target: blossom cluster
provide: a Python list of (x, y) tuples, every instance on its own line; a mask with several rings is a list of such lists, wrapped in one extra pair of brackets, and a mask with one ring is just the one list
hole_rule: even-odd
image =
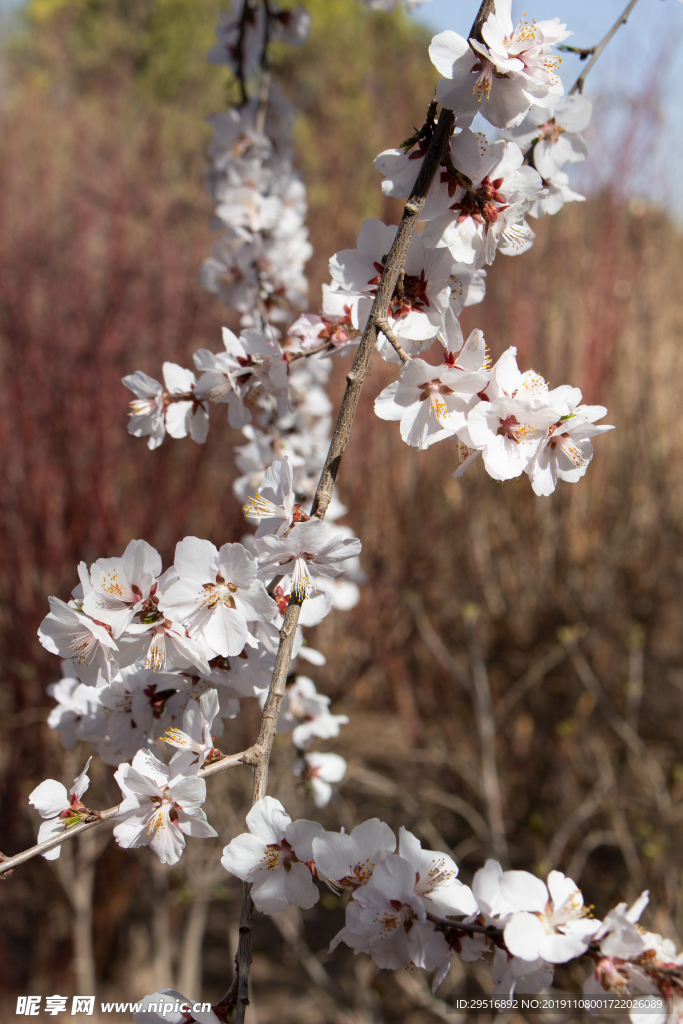
[(576, 483), (585, 473), (593, 454), (591, 438), (614, 428), (595, 423), (608, 412), (603, 406), (582, 406), (580, 390), (567, 385), (550, 389), (544, 379), (532, 371), (519, 372), (514, 348), (507, 349), (490, 368), (482, 334), (475, 329), (457, 353), (446, 350), (440, 367), (416, 358), (404, 364), (399, 380), (387, 386), (375, 401), (375, 413), (382, 419), (399, 421), (402, 439), (421, 450), (442, 439), (454, 440), (457, 466), (452, 476), (459, 477), (480, 457), (490, 477), (498, 481), (512, 480), (526, 472), (537, 495), (550, 495), (559, 479)]
[[(280, 92), (276, 82), (263, 78), (268, 46), (276, 39), (295, 46), (306, 42), (311, 16), (303, 7), (281, 10), (276, 4), (266, 6), (252, 0), (236, 0), (232, 12), (222, 17), (217, 28), (218, 41), (209, 53), (210, 62), (225, 65), (242, 84), (244, 103), (210, 119), (214, 135), (208, 151), (211, 161), (206, 183), (213, 199), (216, 224), (222, 232), (203, 266), (200, 279), (206, 288), (217, 295), (227, 307), (241, 311), (243, 325), (257, 325), (256, 310), (270, 321), (287, 320), (291, 308), (305, 307), (308, 286), (302, 269), (312, 253), (305, 224), (307, 190), (293, 167), (288, 137), (293, 115), (291, 104)], [(247, 84), (262, 78), (251, 99), (247, 99)], [(261, 94), (267, 89), (267, 102)]]
[[(50, 597), (51, 610), (38, 629), (42, 646), (63, 659), (63, 678), (48, 689), (57, 702), (47, 723), (62, 733), (63, 745), (68, 748), (86, 740), (107, 764), (119, 765), (119, 778), (126, 778), (124, 762), (153, 759), (155, 778), (168, 769), (157, 757), (170, 747), (189, 753), (193, 772), (207, 759), (224, 756), (213, 744), (223, 733), (224, 722), (238, 715), (242, 699), (265, 699), (275, 663), (280, 629), (292, 592), (303, 602), (294, 647), (294, 658), (323, 665), (325, 656), (305, 644), (301, 627), (317, 625), (332, 610), (333, 598), (321, 589), (321, 580), (333, 581), (343, 573), (344, 562), (357, 560), (361, 543), (316, 519), (298, 522), (291, 491), (291, 471), (286, 458), (271, 469), (268, 486), (259, 494), (262, 536), (254, 538), (254, 553), (241, 544), (225, 544), (219, 550), (208, 541), (190, 536), (177, 544), (174, 563), (164, 573), (159, 553), (145, 541), (132, 540), (121, 557), (99, 559), (90, 566), (79, 565), (80, 582), (68, 602)], [(330, 713), (328, 700), (307, 676), (291, 676), (277, 730), (291, 734), (298, 753), (293, 769), (310, 786), (315, 803), (321, 807), (331, 799), (331, 783), (342, 779), (347, 765), (338, 755), (306, 752), (313, 739), (335, 737), (348, 718)], [(78, 779), (69, 800), (61, 783), (50, 784), (47, 804), (38, 792), (39, 812), (50, 811), (55, 792), (72, 817), (83, 810), (80, 798), (85, 791)], [(187, 758), (171, 762), (176, 775), (185, 773)], [(271, 597), (264, 584), (276, 575), (279, 581)], [(269, 514), (267, 494), (283, 505)], [(55, 826), (67, 827), (60, 817)]]
[[(482, 30), (482, 41), (464, 39), (450, 30), (433, 37), (429, 55), (442, 76), (436, 98), (456, 115), (456, 128), (422, 211), (423, 231), (414, 235), (387, 313), (388, 328), (378, 336), (377, 350), (384, 359), (404, 364), (399, 380), (384, 390), (374, 405), (379, 418), (400, 421), (402, 439), (420, 450), (444, 438), (455, 441), (455, 477), (481, 457), (490, 476), (501, 482), (527, 473), (538, 496), (552, 494), (558, 479), (575, 482), (582, 477), (592, 456), (591, 437), (612, 428), (595, 424), (607, 412), (602, 407), (581, 405), (581, 393), (568, 385), (551, 390), (533, 370), (521, 374), (509, 349), (492, 368), (482, 333), (476, 330), (465, 343), (457, 318), (463, 308), (484, 299), (486, 270), (498, 253), (517, 255), (529, 249), (535, 237), (526, 218), (557, 212), (565, 202), (584, 198), (571, 190), (564, 166), (586, 159), (587, 147), (581, 133), (591, 120), (591, 102), (581, 95), (564, 96), (551, 47), (570, 35), (558, 19), (512, 25), (509, 0), (497, 0)], [(167, 362), (164, 367), (165, 387), (139, 373), (123, 381), (137, 393), (128, 429), (157, 445), (165, 433), (205, 440), (209, 404), (227, 404), (230, 425), (246, 430), (249, 442), (236, 451), (250, 481), (259, 482), (270, 461), (287, 451), (295, 468), (297, 496), (310, 498), (325, 455), (330, 429), (327, 399), (321, 387), (330, 371), (327, 355), (351, 352), (365, 328), (397, 227), (372, 218), (361, 226), (356, 248), (337, 252), (330, 260), (331, 283), (324, 286), (320, 314), (304, 313), (281, 336), (267, 312), (239, 337), (224, 329), (225, 353), (196, 352), (195, 363), (201, 377)], [(375, 160), (386, 196), (408, 198), (417, 179), (435, 126), (429, 122), (400, 148), (381, 153)], [(469, 127), (477, 111), (501, 130), (502, 138), (492, 141)], [(421, 358), (437, 339), (445, 352), (440, 366)], [(246, 490), (241, 479), (235, 489), (241, 498)], [(230, 221), (242, 222), (231, 206)]]
[(257, 802), (247, 816), (248, 833), (235, 837), (223, 851), (222, 864), (229, 872), (252, 884), (252, 897), (257, 909), (270, 915), (292, 905), (310, 909), (320, 898), (315, 878), (346, 899), (345, 925), (331, 942), (330, 952), (342, 941), (357, 953), (368, 953), (380, 968), (399, 969), (410, 965), (434, 972), (432, 987), (435, 992), (448, 974), (454, 954), (469, 963), (481, 960), (493, 966), (494, 995), (536, 993), (552, 984), (555, 966), (589, 953), (594, 965), (583, 986), (587, 995), (609, 992), (650, 994), (665, 993), (667, 971), (683, 963), (672, 942), (636, 924), (649, 899), (645, 891), (630, 909), (622, 902), (601, 921), (593, 916), (575, 882), (558, 870), (550, 871), (546, 882), (527, 871), (506, 871), (492, 859), (476, 872), (470, 888), (460, 881), (457, 866), (449, 854), (423, 849), (419, 839), (402, 826), (398, 839), (389, 826), (375, 817), (347, 832), (330, 832), (314, 821), (290, 819), (280, 802), (268, 796)]

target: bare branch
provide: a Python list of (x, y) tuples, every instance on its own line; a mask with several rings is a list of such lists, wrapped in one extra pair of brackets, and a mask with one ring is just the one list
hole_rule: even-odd
[(626, 23), (638, 0), (630, 0), (630, 2), (602, 40), (602, 41), (589, 51), (583, 52), (592, 52), (592, 57), (570, 90), (569, 95), (577, 93), (582, 93), (586, 77), (596, 62), (607, 45), (620, 27)]
[(431, 185), (445, 152), (455, 124), (455, 116), (452, 111), (442, 109), (427, 152), (410, 197), (406, 203), (401, 221), (385, 265), (369, 317), (351, 369), (347, 376), (347, 385), (326, 461), (316, 491), (310, 515), (323, 518), (331, 499), (334, 485), (348, 440), (352, 423), (377, 339), (379, 321), (386, 320), (389, 308), (399, 276), (405, 264), (408, 248)]
[(406, 363), (408, 359), (408, 355), (406, 354), (392, 330), (388, 318), (384, 317), (376, 319), (377, 326), (394, 348), (402, 362)]
[(668, 824), (671, 814), (671, 799), (661, 767), (657, 761), (650, 753), (645, 744), (632, 727), (611, 705), (600, 682), (575, 639), (565, 640), (571, 662), (580, 680), (586, 689), (593, 697), (607, 723), (622, 740), (649, 777), (659, 812), (664, 822)]
[(468, 38), (477, 40), (479, 42), (483, 42), (482, 34), (482, 30), (489, 16), (495, 10), (495, 0), (483, 0), (478, 13), (471, 28)]
[(527, 692), (544, 679), (547, 674), (564, 660), (566, 653), (565, 645), (559, 644), (537, 661), (532, 664), (528, 670), (503, 696), (497, 703), (495, 714), (495, 719), (497, 724), (504, 720), (512, 708)]
[[(4, 857), (0, 863), (3, 869), (0, 878), (8, 878), (12, 869), (37, 856), (44, 854), (88, 830), (104, 823), (115, 817), (119, 810), (120, 804), (101, 811), (93, 812), (92, 820), (87, 820), (78, 825), (67, 828), (62, 832), (12, 857)], [(204, 778), (230, 768), (243, 764), (254, 766), (260, 761), (261, 749), (257, 744), (244, 751), (208, 763), (199, 770), (198, 777)]]
[(422, 598), (418, 594), (410, 592), (405, 597), (411, 607), (420, 636), (435, 658), (442, 666), (468, 693), (472, 693), (472, 684), (469, 675), (462, 667), (456, 657), (451, 654), (434, 628), (428, 615)]
[(508, 861), (508, 851), (502, 807), (502, 802), (495, 750), (496, 727), (492, 709), (491, 693), (487, 670), (477, 631), (477, 623), (481, 610), (475, 605), (466, 605), (463, 612), (468, 636), (473, 684), (475, 712), (480, 741), (483, 782), (483, 786), (487, 809), (487, 815), (494, 855), (500, 861), (504, 863)]

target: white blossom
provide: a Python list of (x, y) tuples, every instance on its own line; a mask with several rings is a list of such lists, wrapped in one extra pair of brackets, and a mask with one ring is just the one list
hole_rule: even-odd
[(400, 420), (401, 437), (407, 444), (425, 449), (436, 436), (452, 434), (465, 425), (472, 398), (487, 385), (487, 375), (483, 373), (469, 372), (456, 363), (447, 363), (438, 367), (431, 365), (420, 359), (411, 359), (401, 369), (400, 379), (387, 386), (375, 400), (375, 414), (383, 420)]
[(569, 34), (558, 20), (513, 24), (511, 18), (511, 0), (495, 0), (494, 8), (482, 29), (483, 43), (475, 39), (468, 41), (449, 29), (433, 38), (429, 51), (431, 60), (443, 77), (437, 86), (436, 96), (439, 104), (460, 114), (472, 114), (478, 111), (492, 124), (502, 129), (520, 123), (531, 104), (550, 106), (563, 91), (561, 82), (555, 71), (559, 60), (552, 56), (552, 46), (563, 41)]
[(596, 425), (594, 421), (606, 415), (607, 409), (602, 406), (575, 406), (548, 428), (546, 434), (527, 469), (535, 494), (547, 495), (553, 492), (558, 479), (576, 483), (584, 474), (593, 456), (593, 449), (590, 438), (615, 428), (610, 425)]
[(159, 601), (160, 610), (185, 626), (192, 638), (200, 638), (217, 655), (228, 657), (238, 655), (249, 640), (248, 621), (260, 619), (270, 621), (277, 612), (276, 606), (257, 577), (257, 568), (253, 556), (240, 544), (225, 544), (218, 550), (208, 541), (189, 536), (177, 544), (174, 565), (178, 578), (168, 588), (161, 591)]
[(588, 154), (588, 147), (580, 133), (588, 126), (592, 113), (592, 103), (584, 95), (571, 95), (561, 99), (552, 108), (532, 106), (521, 124), (502, 133), (503, 137), (515, 142), (525, 152), (533, 146), (533, 164), (546, 182), (554, 177), (566, 164), (584, 161)]
[(317, 875), (335, 890), (349, 888), (354, 891), (368, 882), (376, 866), (396, 849), (396, 837), (388, 825), (375, 817), (358, 825), (348, 834), (343, 830), (339, 833), (325, 831), (323, 835), (313, 839), (313, 854)]
[(129, 433), (136, 437), (148, 436), (148, 447), (153, 450), (161, 444), (164, 438), (166, 430), (165, 423), (164, 388), (158, 381), (141, 371), (125, 376), (122, 381), (124, 385), (136, 395), (136, 399), (130, 403), (130, 412), (128, 426)]
[(416, 891), (416, 872), (413, 864), (402, 856), (390, 855), (376, 865), (368, 882), (354, 891), (346, 911), (346, 925), (332, 940), (330, 951), (343, 941), (357, 952), (368, 952), (380, 968), (399, 969), (411, 964), (431, 971), (442, 963), (448, 952), (448, 946), (444, 937), (427, 918), (425, 902)]
[[(453, 262), (446, 253), (427, 248), (422, 235), (414, 234), (406, 257), (405, 270), (398, 282), (388, 310), (388, 318), (393, 332), (411, 356), (419, 352), (437, 336), (450, 294), (449, 280)], [(330, 261), (330, 272), (337, 287), (343, 293), (375, 295), (384, 267), (384, 261), (390, 250), (397, 230), (396, 225), (385, 225), (374, 217), (365, 221), (358, 236), (357, 248), (338, 252)], [(383, 357), (398, 361), (398, 356), (383, 335), (378, 347)], [(359, 322), (360, 329), (364, 328), (364, 322)]]
[(145, 997), (136, 1004), (139, 1008), (133, 1014), (134, 1024), (187, 1024), (188, 1016), (199, 1024), (220, 1024), (219, 1019), (213, 1010), (193, 1009), (204, 1005), (198, 1000), (191, 999), (176, 990), (161, 987), (157, 992)]
[(342, 573), (341, 562), (360, 553), (362, 544), (357, 538), (333, 537), (328, 527), (320, 520), (315, 518), (308, 521), (295, 524), (285, 537), (265, 536), (256, 541), (260, 573), (274, 572), (292, 575), (292, 592), (299, 597), (306, 597), (311, 587), (311, 579), (318, 576), (333, 577)]
[(56, 597), (49, 597), (50, 613), (44, 618), (38, 631), (40, 642), (46, 650), (71, 662), (79, 679), (88, 686), (108, 685), (117, 674), (120, 666), (119, 649), (112, 636), (111, 627), (95, 621), (75, 608)]
[(517, 910), (508, 918), (504, 930), (505, 943), (509, 952), (525, 961), (543, 960), (549, 963), (562, 963), (579, 956), (587, 949), (592, 937), (599, 929), (601, 922), (587, 916), (581, 893), (572, 879), (557, 871), (550, 871), (547, 887), (541, 880), (525, 871), (508, 871), (503, 874), (500, 884), (502, 894)]
[(286, 454), (281, 461), (276, 461), (266, 470), (255, 497), (251, 497), (244, 510), (247, 517), (259, 520), (256, 537), (272, 534), (281, 537), (294, 522), (295, 494), (292, 488), (293, 478), (292, 464)]
[[(29, 794), (29, 803), (37, 809), (41, 816), (46, 819), (40, 827), (37, 842), (41, 843), (52, 838), (69, 827), (84, 820), (89, 812), (81, 802), (81, 798), (87, 790), (90, 782), (87, 774), (91, 759), (90, 757), (68, 793), (62, 784), (52, 779), (45, 780)], [(48, 860), (58, 859), (61, 852), (61, 846), (57, 846), (41, 855)]]
[(287, 687), (282, 702), (277, 727), (277, 733), (292, 733), (292, 740), (299, 749), (304, 749), (313, 738), (333, 738), (339, 735), (340, 726), (349, 723), (347, 715), (332, 715), (329, 710), (330, 698), (317, 692), (314, 682), (308, 677), (299, 675), (292, 684)]
[(303, 778), (310, 789), (316, 807), (321, 808), (327, 806), (333, 794), (332, 783), (340, 782), (344, 778), (348, 764), (345, 759), (335, 753), (311, 752), (304, 754), (300, 760), (296, 762), (293, 769), (295, 774)]
[(241, 879), (252, 883), (251, 895), (257, 909), (264, 913), (275, 913), (292, 905), (308, 909), (318, 903), (319, 891), (313, 882), (308, 864), (313, 860), (312, 841), (324, 832), (321, 825), (307, 820), (292, 821), (280, 802), (267, 795), (255, 803), (245, 819), (250, 832), (235, 837), (224, 849), (221, 863), (226, 870)]
[[(173, 363), (164, 362), (162, 370), (168, 395), (166, 405), (166, 430), (171, 437), (181, 439), (189, 435), (196, 443), (204, 443), (208, 434), (209, 426), (208, 401), (205, 395), (198, 394), (194, 372)], [(183, 395), (183, 400), (174, 400), (174, 395)]]
[(156, 758), (149, 750), (139, 750), (131, 764), (122, 763), (114, 776), (124, 796), (115, 819), (117, 823), (113, 833), (118, 844), (126, 849), (149, 845), (163, 863), (176, 864), (185, 846), (185, 835), (203, 838), (217, 836), (216, 832), (209, 824), (201, 807), (206, 798), (206, 783), (189, 772), (175, 774), (171, 768)]
[(133, 620), (135, 614), (142, 609), (151, 592), (156, 590), (156, 582), (162, 571), (161, 559), (157, 551), (144, 540), (132, 540), (121, 557), (99, 559), (90, 566), (90, 580), (91, 588), (83, 599), (83, 611), (94, 619), (98, 619), (112, 627), (113, 638), (118, 639)]
[(442, 176), (445, 180), (442, 190), (442, 212), (428, 221), (423, 232), (424, 243), (431, 246), (448, 247), (454, 260), (478, 268), (493, 262), (498, 247), (508, 256), (525, 250), (530, 242), (530, 231), (523, 221), (530, 203), (543, 195), (543, 183), (537, 170), (524, 164), (522, 150), (514, 143), (501, 140), (490, 142), (481, 134), (465, 129), (452, 139), (450, 147), (452, 171), (448, 167)]
[(204, 692), (198, 701), (189, 703), (184, 713), (182, 730), (172, 726), (159, 738), (179, 750), (170, 763), (175, 772), (195, 764), (199, 767), (211, 756), (214, 748), (212, 733), (213, 722), (219, 713), (219, 700), (217, 691), (212, 688)]

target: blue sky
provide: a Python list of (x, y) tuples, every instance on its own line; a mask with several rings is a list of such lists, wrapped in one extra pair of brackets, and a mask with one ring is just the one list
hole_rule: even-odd
[[(639, 146), (638, 159), (629, 170), (625, 190), (641, 195), (644, 199), (671, 204), (679, 217), (683, 217), (683, 198), (678, 182), (683, 165), (683, 4), (677, 0), (639, 0), (628, 21), (615, 35), (587, 79), (585, 93), (597, 102), (598, 119), (592, 142), (598, 150), (605, 145), (613, 152), (634, 122), (632, 111), (647, 96), (651, 107), (631, 144)], [(574, 34), (566, 42), (579, 47), (590, 47), (599, 41), (627, 5), (627, 0), (513, 0), (512, 11), (515, 23), (525, 14), (538, 20), (559, 17)], [(431, 0), (416, 10), (415, 18), (439, 31), (449, 28), (465, 35), (479, 7), (478, 0)], [(571, 86), (583, 67), (577, 56), (565, 54), (560, 72), (567, 87)], [(597, 173), (595, 161), (590, 171)]]

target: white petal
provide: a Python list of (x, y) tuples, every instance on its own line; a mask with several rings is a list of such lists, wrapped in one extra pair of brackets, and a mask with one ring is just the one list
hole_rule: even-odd
[(500, 889), (503, 897), (519, 910), (542, 912), (545, 908), (548, 901), (548, 889), (543, 881), (530, 873), (525, 871), (505, 871), (500, 881)]
[(534, 961), (539, 958), (541, 945), (547, 936), (545, 929), (538, 917), (529, 913), (519, 913), (513, 915), (506, 924), (504, 931), (504, 938), (508, 951), (526, 961)]
[(55, 780), (48, 779), (35, 788), (29, 796), (29, 803), (35, 807), (43, 818), (54, 818), (70, 806), (69, 796), (65, 787)]

